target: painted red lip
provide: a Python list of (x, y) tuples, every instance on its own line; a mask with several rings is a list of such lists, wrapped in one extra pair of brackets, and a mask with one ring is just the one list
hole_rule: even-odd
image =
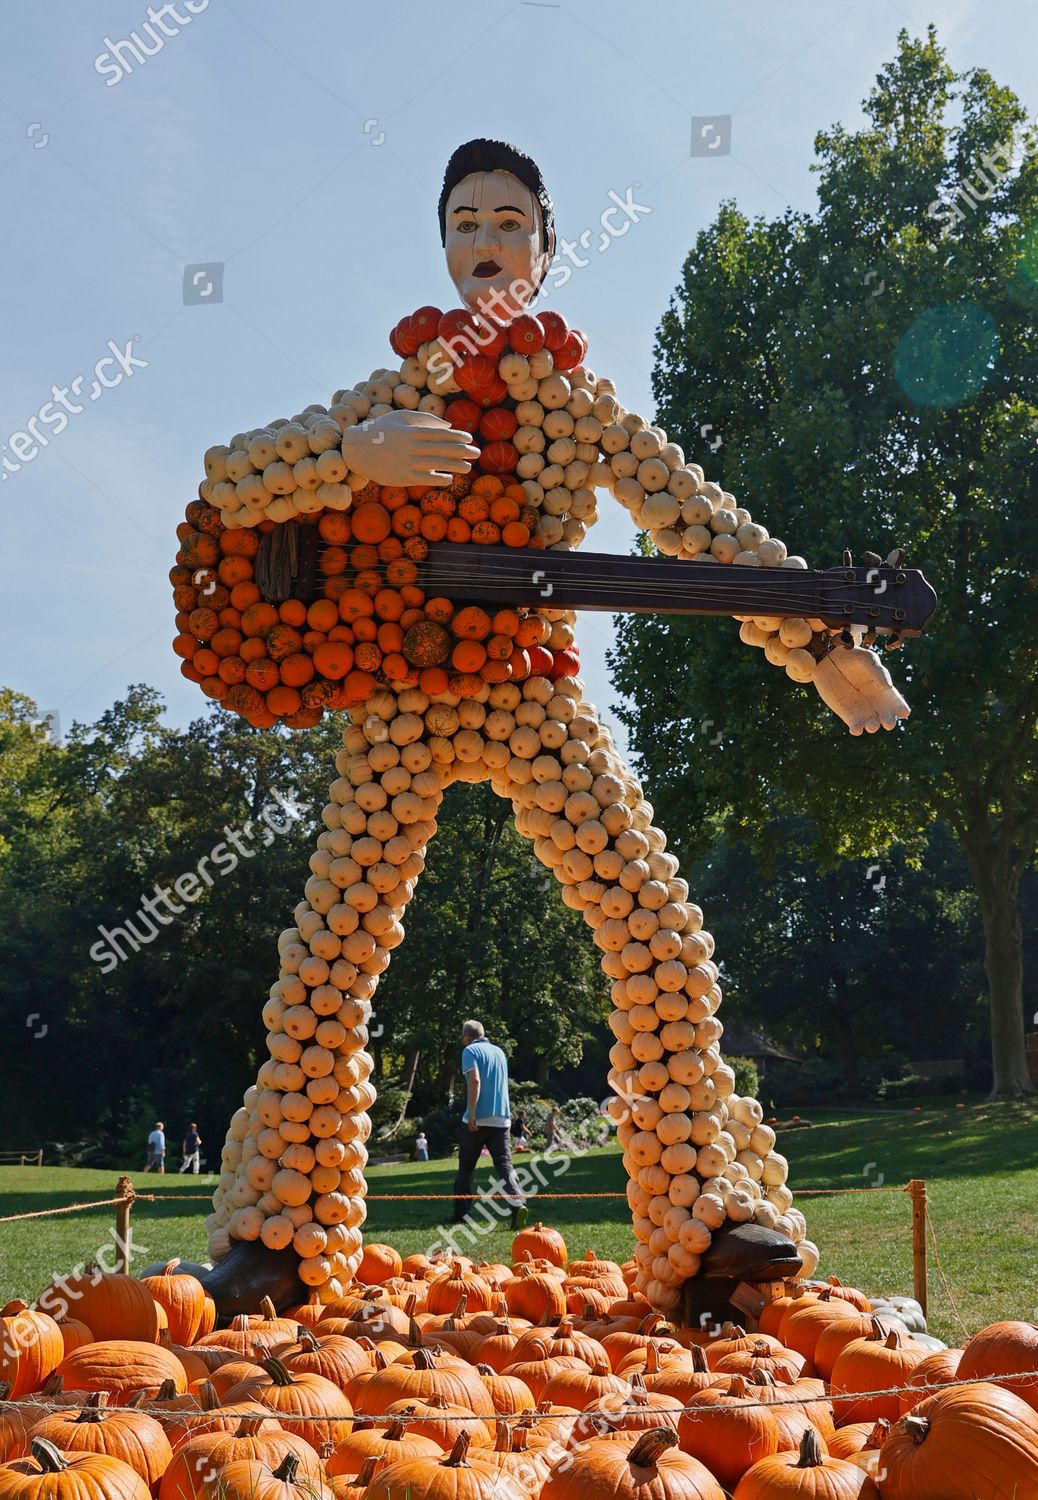
[(491, 260), (479, 262), (474, 268), (473, 273), (476, 277), (486, 278), (491, 277), (499, 273), (501, 268), (495, 261)]

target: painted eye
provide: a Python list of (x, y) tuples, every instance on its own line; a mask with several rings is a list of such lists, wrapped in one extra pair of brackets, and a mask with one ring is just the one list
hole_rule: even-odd
[(510, 219), (502, 222), (499, 226), (501, 229), (510, 232), (519, 229), (523, 227), (519, 221)]
[(455, 227), (458, 232), (469, 234), (474, 233), (477, 227), (475, 221), (468, 220), (458, 223)]

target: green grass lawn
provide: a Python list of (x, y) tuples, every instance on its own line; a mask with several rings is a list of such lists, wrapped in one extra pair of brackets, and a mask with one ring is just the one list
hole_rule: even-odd
[[(884, 1178), (883, 1187), (900, 1186), (913, 1176), (927, 1179), (939, 1255), (965, 1324), (970, 1331), (1000, 1317), (1038, 1318), (1038, 1106), (972, 1104), (962, 1110), (929, 1105), (920, 1114), (904, 1111), (843, 1113), (799, 1110), (815, 1124), (782, 1132), (778, 1146), (790, 1160), (793, 1187), (857, 1188)], [(910, 1199), (898, 1191), (862, 1196), (803, 1198), (800, 1202), (823, 1254), (822, 1270), (871, 1291), (911, 1291)], [(55, 1274), (94, 1257), (101, 1247), (112, 1244), (114, 1209), (105, 1208), (56, 1218), (0, 1225), (0, 1295), (34, 1297)], [(184, 1194), (206, 1191), (205, 1178), (133, 1174), (138, 1191), (157, 1193), (158, 1202), (139, 1204), (134, 1211), (135, 1265), (176, 1254), (188, 1259), (204, 1259), (206, 1203), (183, 1203)], [(116, 1173), (81, 1169), (0, 1167), (0, 1216), (114, 1195)], [(590, 1245), (600, 1254), (624, 1260), (631, 1251), (631, 1236), (622, 1199), (545, 1202), (539, 1216), (561, 1229), (574, 1253)], [(450, 1203), (372, 1201), (366, 1233), (389, 1240), (404, 1253), (430, 1248), (450, 1211)], [(581, 1154), (560, 1174), (558, 1161), (544, 1164), (545, 1192), (623, 1191), (624, 1173), (615, 1147)], [(453, 1163), (379, 1165), (370, 1172), (371, 1193), (450, 1193)], [(940, 1337), (959, 1343), (962, 1333), (931, 1257), (930, 1276), (930, 1327)], [(506, 1227), (481, 1236), (475, 1254), (507, 1261), (511, 1236)], [(490, 1181), (489, 1162), (477, 1181)]]

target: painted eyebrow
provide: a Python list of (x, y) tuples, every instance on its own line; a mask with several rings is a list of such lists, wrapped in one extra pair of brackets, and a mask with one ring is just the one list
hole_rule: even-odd
[[(519, 206), (508, 204), (497, 205), (493, 212), (503, 212), (507, 210), (525, 215), (527, 211)], [(452, 212), (456, 214), (465, 212), (474, 213), (477, 211), (474, 205), (462, 205), (455, 208)]]

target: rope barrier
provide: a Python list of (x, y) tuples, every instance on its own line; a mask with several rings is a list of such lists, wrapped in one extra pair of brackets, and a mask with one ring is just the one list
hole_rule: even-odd
[(953, 1314), (967, 1340), (971, 1337), (970, 1332), (961, 1316), (954, 1296), (940, 1260), (937, 1245), (936, 1235), (931, 1216), (927, 1210), (926, 1215), (926, 1224), (931, 1242), (934, 1260)]
[[(864, 1391), (841, 1393), (836, 1399), (849, 1402), (910, 1393), (921, 1397), (944, 1390), (981, 1383), (999, 1384), (1028, 1380), (1038, 1381), (1038, 1370), (963, 1379), (933, 1384), (904, 1385)], [(427, 1420), (427, 1416), (398, 1413), (375, 1415), (358, 1410), (350, 1417), (340, 1413), (289, 1413), (271, 1407), (268, 1418), (283, 1424), (325, 1421), (337, 1423), (372, 1416), (376, 1426), (380, 1420), (407, 1423)], [(168, 1421), (174, 1416), (177, 1423), (209, 1422), (220, 1415), (220, 1406), (207, 1410), (170, 1412), (168, 1407), (143, 1403), (132, 1409)], [(766, 1409), (778, 1406), (802, 1407), (831, 1402), (835, 1397), (825, 1394), (816, 1396), (795, 1396), (755, 1402), (740, 1400), (736, 1410)], [(538, 1416), (535, 1409), (517, 1413), (463, 1414), (436, 1413), (436, 1421), (470, 1423), (474, 1420), (522, 1422)], [(0, 1410), (21, 1409), (31, 1411), (70, 1411), (69, 1403), (40, 1402), (23, 1399), (0, 1403)], [(690, 1415), (702, 1412), (723, 1413), (726, 1409), (705, 1400), (659, 1410), (661, 1414)], [(636, 1404), (592, 1412), (592, 1416), (615, 1417), (644, 1412), (644, 1407)], [(586, 1412), (544, 1413), (550, 1420), (575, 1422), (586, 1416)]]
[[(135, 1193), (129, 1195), (4, 1216), (0, 1216), (1, 1224), (131, 1203), (163, 1203), (212, 1202), (212, 1194)], [(456, 1197), (475, 1201), (493, 1198), (510, 1199), (508, 1194), (474, 1193), (457, 1195), (452, 1193), (372, 1194), (362, 1195), (370, 1202), (455, 1201)], [(525, 1195), (539, 1201), (610, 1200), (626, 1200), (626, 1193), (621, 1191), (582, 1192), (541, 1192)], [(869, 1188), (828, 1189), (824, 1188), (797, 1188), (797, 1196), (812, 1196), (903, 1192), (904, 1188), (892, 1186), (877, 1186)]]

